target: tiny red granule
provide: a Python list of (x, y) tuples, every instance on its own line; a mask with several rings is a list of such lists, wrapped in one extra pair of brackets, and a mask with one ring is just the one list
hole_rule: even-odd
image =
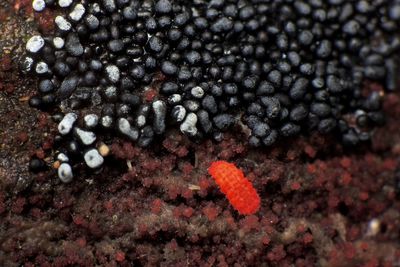
[(12, 209), (11, 207), (12, 212), (16, 213), (17, 214), (21, 213), (23, 210), (26, 203), (26, 199), (22, 197), (18, 197), (20, 198), (17, 198), (15, 202), (12, 205)]
[(301, 188), (301, 184), (299, 182), (295, 182), (291, 184), (291, 189), (294, 191), (296, 191), (300, 189)]
[(351, 175), (348, 173), (344, 173), (341, 177), (341, 181), (342, 185), (349, 185), (352, 179)]
[(303, 240), (304, 244), (308, 244), (312, 242), (313, 241), (313, 237), (310, 233), (306, 233), (305, 235), (304, 233)]
[(205, 207), (202, 210), (202, 211), (206, 217), (207, 217), (209, 221), (214, 221), (217, 217), (219, 213), (218, 209), (212, 206), (213, 205), (209, 205)]
[(123, 262), (125, 259), (125, 253), (121, 251), (119, 251), (115, 254), (115, 258), (117, 262)]
[(237, 168), (234, 164), (223, 161), (217, 161), (213, 162), (208, 170), (209, 174), (214, 178), (220, 189), (226, 196), (233, 207), (241, 214), (246, 215), (253, 214), (259, 210), (260, 204), (260, 198), (257, 192), (251, 183), (246, 178), (241, 170)]
[(346, 258), (348, 259), (352, 259), (354, 258), (356, 254), (356, 250), (354, 246), (350, 243), (348, 242), (344, 244), (344, 253)]
[(367, 242), (361, 242), (360, 244), (360, 248), (365, 251), (368, 250), (369, 246)]
[(150, 89), (144, 92), (144, 98), (147, 102), (151, 102), (157, 95), (157, 91), (153, 89)]
[(367, 200), (369, 197), (369, 196), (368, 192), (360, 192), (359, 195), (359, 199), (363, 201)]
[(153, 212), (151, 213), (158, 214), (162, 211), (161, 210), (163, 203), (163, 201), (161, 199), (158, 198), (156, 199), (152, 202), (151, 210)]
[(317, 152), (316, 151), (312, 146), (308, 145), (304, 148), (304, 152), (311, 158), (314, 158), (315, 157)]
[(182, 197), (184, 197), (186, 199), (191, 199), (193, 196), (193, 191), (189, 189), (185, 189), (182, 193)]
[(346, 157), (345, 157), (341, 159), (340, 163), (343, 168), (348, 168), (350, 167), (352, 163), (350, 158)]
[(383, 163), (383, 167), (388, 170), (392, 171), (396, 169), (397, 165), (397, 162), (393, 159), (386, 159)]
[(262, 239), (262, 243), (265, 245), (268, 245), (269, 244), (271, 240), (270, 239), (266, 234)]
[(316, 172), (316, 166), (313, 164), (309, 164), (308, 163), (307, 168), (308, 173), (313, 174)]
[(193, 208), (189, 207), (185, 208), (184, 207), (182, 214), (184, 216), (187, 218), (189, 218), (193, 215), (194, 211)]
[(76, 238), (76, 242), (78, 246), (82, 248), (86, 246), (87, 242), (85, 238), (86, 237), (82, 237), (77, 239)]
[(108, 200), (110, 201), (106, 201), (104, 204), (104, 208), (109, 212), (112, 212), (113, 210), (113, 204), (111, 200)]

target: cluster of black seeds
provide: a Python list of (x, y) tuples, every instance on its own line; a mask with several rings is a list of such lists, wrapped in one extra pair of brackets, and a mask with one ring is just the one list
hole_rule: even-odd
[(399, 48), (400, 1), (394, 0), (216, 0), (93, 0), (34, 0), (34, 8), (38, 11), (56, 5), (69, 9), (66, 15), (55, 17), (56, 31), (52, 36), (34, 36), (27, 43), (28, 54), (21, 64), (25, 73), (32, 72), (40, 78), (38, 95), (29, 100), (32, 107), (53, 108), (58, 105), (62, 113), (59, 126), (60, 134), (68, 137), (68, 151), (83, 153), (88, 167), (97, 168), (102, 164), (101, 154), (95, 148), (97, 134), (105, 130), (115, 130), (143, 147), (148, 146), (157, 135), (162, 135), (168, 127), (177, 127), (184, 134), (196, 140), (206, 137), (221, 140), (224, 132), (237, 123), (248, 129), (250, 146), (270, 146), (280, 139), (315, 130), (325, 134), (333, 132), (348, 146), (369, 140), (374, 127), (384, 122), (381, 106), (383, 92), (370, 92), (366, 95), (362, 90), (363, 81), (379, 81), (388, 90), (395, 90), (397, 66), (393, 55)]

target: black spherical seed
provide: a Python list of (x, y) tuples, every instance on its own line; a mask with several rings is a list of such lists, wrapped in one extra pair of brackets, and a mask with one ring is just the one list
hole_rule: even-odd
[(280, 129), (281, 134), (286, 137), (295, 135), (299, 133), (300, 131), (300, 126), (293, 123), (285, 123)]
[(326, 83), (329, 91), (333, 93), (339, 93), (343, 91), (343, 86), (339, 78), (333, 75), (329, 75), (327, 78)]
[(36, 158), (32, 158), (29, 163), (29, 167), (30, 171), (34, 172), (36, 173), (41, 171), (44, 170), (45, 166), (46, 166), (44, 161), (40, 159)]
[(136, 80), (142, 80), (145, 75), (145, 70), (143, 66), (139, 65), (135, 65), (130, 69), (130, 73), (129, 71), (131, 77)]
[(318, 117), (322, 117), (321, 118), (329, 116), (331, 112), (331, 110), (330, 106), (325, 103), (321, 102), (315, 102), (311, 104), (310, 108), (311, 112), (318, 116)]
[(42, 104), (42, 102), (41, 98), (37, 96), (34, 96), (30, 98), (29, 101), (29, 105), (32, 107), (37, 108), (41, 108)]
[(278, 117), (280, 113), (281, 109), (281, 105), (279, 100), (275, 97), (263, 97), (261, 98), (261, 102), (266, 108), (266, 114), (267, 118), (272, 119), (274, 119)]
[(224, 131), (226, 130), (235, 123), (235, 120), (233, 116), (229, 114), (222, 114), (224, 113), (217, 115), (213, 118), (213, 121), (215, 125), (219, 130)]
[(50, 92), (54, 90), (54, 85), (51, 80), (46, 79), (41, 81), (40, 82), (38, 88), (40, 92), (41, 93), (45, 94)]
[(298, 122), (305, 119), (307, 116), (308, 115), (308, 111), (305, 105), (304, 104), (300, 104), (296, 106), (290, 111), (290, 119), (295, 122)]
[(161, 92), (167, 95), (169, 95), (173, 94), (178, 93), (179, 88), (177, 84), (172, 82), (167, 82), (163, 84), (161, 88)]
[(294, 83), (290, 90), (289, 94), (291, 98), (297, 100), (302, 98), (305, 94), (309, 85), (309, 80), (305, 78), (298, 78)]
[(108, 48), (111, 52), (119, 52), (123, 50), (124, 46), (123, 41), (119, 39), (115, 40), (112, 40), (107, 44)]
[(157, 52), (155, 53), (161, 52), (161, 51), (163, 48), (163, 44), (162, 40), (158, 37), (157, 36), (153, 36), (149, 39), (148, 46), (151, 52)]
[(166, 14), (172, 11), (172, 5), (170, 1), (168, 0), (158, 0), (155, 5), (155, 9), (156, 13), (162, 14)]

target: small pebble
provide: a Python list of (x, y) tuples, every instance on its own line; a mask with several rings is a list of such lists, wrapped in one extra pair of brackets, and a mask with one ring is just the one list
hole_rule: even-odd
[(102, 143), (101, 144), (98, 148), (98, 150), (101, 156), (105, 157), (109, 155), (110, 151), (109, 145), (108, 147), (106, 144)]

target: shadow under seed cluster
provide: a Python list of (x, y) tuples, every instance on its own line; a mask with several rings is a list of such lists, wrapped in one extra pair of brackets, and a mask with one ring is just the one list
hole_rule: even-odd
[(192, 139), (212, 138), (217, 141), (222, 140), (224, 131), (239, 123), (249, 134), (249, 144), (253, 146), (270, 146), (281, 139), (312, 131), (337, 134), (345, 145), (355, 145), (369, 140), (374, 127), (384, 122), (381, 106), (383, 92), (362, 92), (362, 81), (379, 81), (388, 90), (395, 90), (397, 65), (393, 56), (400, 46), (400, 39), (398, 35), (400, 16), (400, 1), (290, 0), (199, 0), (189, 1), (157, 0), (153, 1), (125, 0), (33, 0), (33, 9), (38, 12), (43, 11), (47, 6), (67, 8), (65, 15), (55, 16), (55, 34), (50, 36), (34, 36), (26, 43), (27, 55), (21, 62), (24, 73), (32, 73), (39, 77), (38, 94), (30, 99), (30, 106), (60, 111), (58, 129), (65, 146), (57, 157), (62, 163), (57, 172), (63, 182), (70, 182), (73, 176), (69, 155), (79, 154), (90, 168), (98, 168), (104, 163), (103, 154), (99, 146), (99, 136), (105, 132), (119, 133), (142, 147), (148, 146), (156, 136), (163, 135), (168, 127), (175, 127)]

